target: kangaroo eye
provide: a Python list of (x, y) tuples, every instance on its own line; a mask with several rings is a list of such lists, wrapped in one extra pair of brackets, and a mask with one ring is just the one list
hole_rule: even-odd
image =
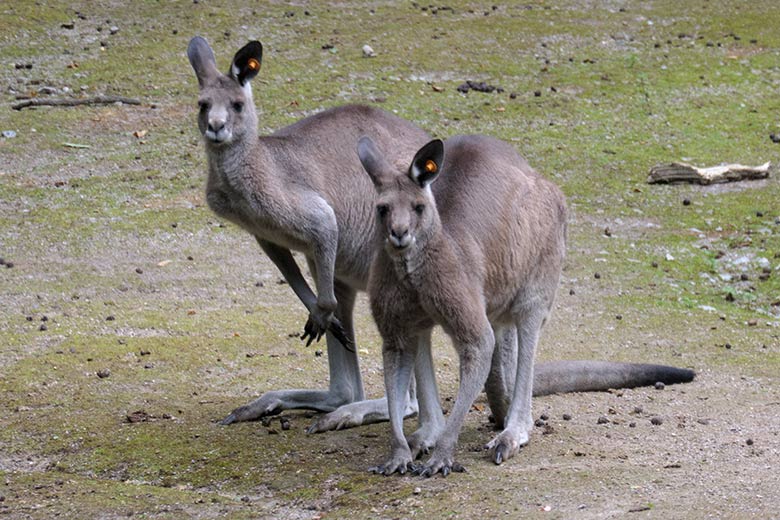
[(425, 205), (421, 204), (417, 204), (414, 206), (414, 210), (417, 215), (421, 215), (423, 214), (425, 209)]
[(377, 206), (377, 213), (380, 218), (384, 218), (388, 213), (389, 212), (389, 208), (386, 204), (381, 204)]
[(232, 105), (233, 110), (238, 113), (241, 113), (244, 107), (244, 106), (243, 102), (233, 102)]

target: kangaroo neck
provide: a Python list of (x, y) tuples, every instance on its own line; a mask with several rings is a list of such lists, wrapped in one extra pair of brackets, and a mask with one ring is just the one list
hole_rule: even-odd
[(254, 134), (249, 134), (227, 145), (217, 146), (206, 143), (210, 174), (235, 189), (239, 191), (251, 162), (249, 157), (258, 145), (258, 136)]
[(399, 280), (410, 285), (417, 291), (426, 290), (432, 274), (441, 271), (441, 267), (445, 264), (454, 261), (455, 253), (450, 238), (441, 227), (438, 221), (435, 226), (426, 233), (419, 235), (410, 249), (402, 254), (393, 256), (393, 263), (396, 274)]

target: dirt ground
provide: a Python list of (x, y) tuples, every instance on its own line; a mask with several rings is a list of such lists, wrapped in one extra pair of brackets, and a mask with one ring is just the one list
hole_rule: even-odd
[[(512, 518), (775, 518), (780, 512), (780, 184), (775, 169), (769, 179), (716, 186), (650, 186), (645, 181), (652, 164), (684, 160), (704, 167), (728, 161), (754, 165), (778, 160), (780, 61), (780, 12), (767, 2), (670, 2), (598, 1), (458, 2), (437, 5), (420, 2), (139, 2), (18, 2), (0, 7), (0, 437), (0, 518)], [(205, 161), (195, 122), (197, 85), (184, 52), (193, 34), (207, 36), (225, 70), (234, 51), (253, 37), (264, 41), (264, 64), (254, 88), (263, 131), (270, 131), (324, 108), (348, 102), (371, 103), (410, 119), (439, 136), (482, 132), (507, 140), (566, 192), (571, 212), (568, 258), (555, 310), (539, 348), (538, 359), (600, 359), (671, 364), (696, 370), (692, 384), (536, 398), (533, 415), (540, 420), (527, 447), (501, 467), (491, 464), (481, 447), (493, 437), (484, 395), (475, 404), (462, 431), (458, 456), (469, 472), (444, 478), (378, 477), (366, 472), (386, 454), (389, 433), (385, 424), (314, 435), (304, 433), (315, 414), (296, 410), (264, 422), (217, 425), (228, 412), (269, 389), (326, 387), (328, 366), (320, 344), (307, 348), (297, 339), (306, 318), (303, 308), (250, 237), (209, 212), (204, 200)], [(367, 394), (382, 395), (380, 341), (362, 296), (357, 313), (358, 344)], [(442, 335), (435, 336), (435, 356), (445, 410), (457, 391), (457, 357)], [(135, 97), (140, 103), (14, 110), (13, 105), (26, 99), (74, 99), (100, 95)], [(500, 87), (500, 92), (457, 91), (467, 79)], [(366, 43), (378, 56), (361, 56)]]

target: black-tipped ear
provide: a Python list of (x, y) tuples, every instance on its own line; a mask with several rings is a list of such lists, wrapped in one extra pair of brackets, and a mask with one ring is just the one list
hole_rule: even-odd
[(426, 144), (418, 151), (413, 160), (409, 171), (409, 175), (420, 187), (424, 188), (436, 179), (443, 163), (444, 151), (444, 143), (439, 139), (435, 139)]
[(199, 36), (192, 38), (188, 46), (187, 53), (190, 62), (194, 70), (201, 87), (208, 81), (218, 75), (214, 54), (211, 48), (205, 39)]
[(231, 65), (229, 75), (234, 79), (242, 86), (255, 77), (261, 68), (262, 56), (262, 44), (258, 41), (251, 41), (240, 49), (236, 54)]
[(365, 136), (360, 138), (357, 148), (358, 156), (363, 167), (376, 187), (380, 187), (383, 178), (389, 170), (389, 166), (381, 152), (380, 152), (371, 138)]

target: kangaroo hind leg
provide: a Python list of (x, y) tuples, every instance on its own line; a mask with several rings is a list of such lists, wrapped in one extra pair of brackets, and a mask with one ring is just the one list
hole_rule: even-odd
[(528, 443), (533, 425), (531, 410), (531, 403), (533, 384), (534, 356), (541, 329), (548, 312), (532, 311), (518, 319), (516, 323), (517, 347), (516, 370), (514, 380), (514, 385), (511, 392), (508, 412), (505, 419), (502, 432), (485, 446), (491, 451), (491, 458), (496, 464), (500, 464), (515, 455), (521, 447)]
[[(364, 400), (364, 395), (358, 358), (357, 349), (348, 350), (338, 338), (329, 331), (326, 335), (330, 378), (328, 390), (291, 389), (270, 391), (246, 405), (237, 408), (220, 423), (224, 425), (244, 421), (257, 420), (265, 416), (274, 415), (289, 409), (307, 409), (330, 413), (345, 404)], [(353, 311), (357, 292), (336, 280), (335, 285), (338, 304), (336, 314), (341, 322), (344, 332), (354, 345)], [(357, 419), (353, 419), (340, 427), (354, 426)], [(335, 422), (330, 429), (336, 429), (339, 423)]]

